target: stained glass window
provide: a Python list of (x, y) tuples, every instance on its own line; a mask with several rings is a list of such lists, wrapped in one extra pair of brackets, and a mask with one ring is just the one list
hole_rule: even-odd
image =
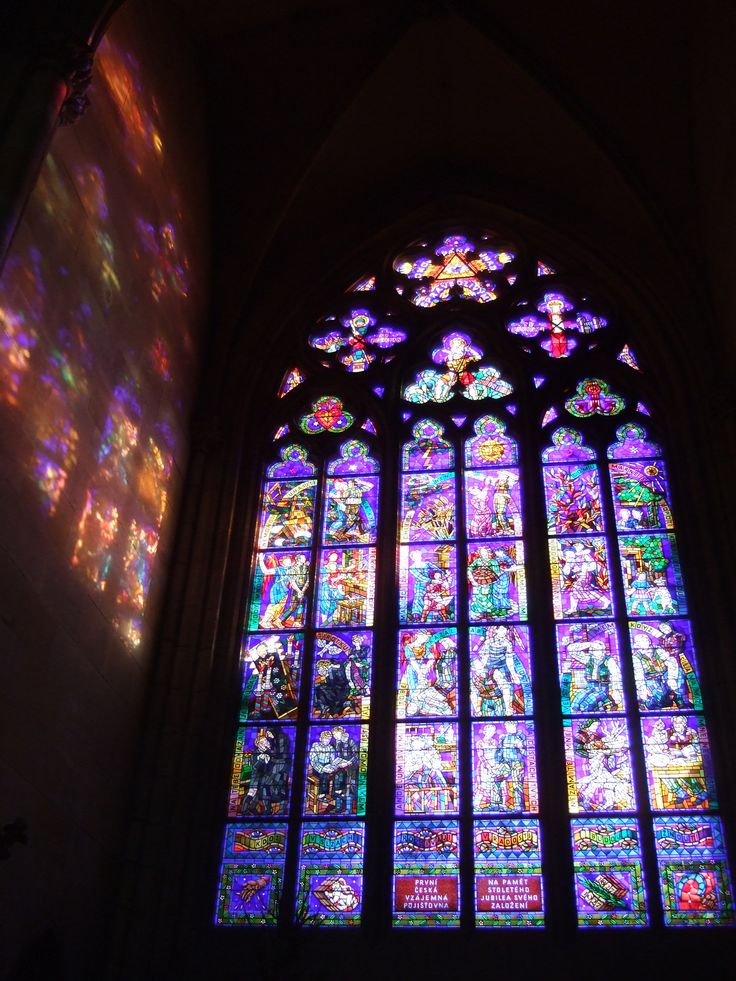
[[(734, 905), (693, 623), (679, 550), (677, 517), (650, 378), (610, 310), (530, 250), (488, 230), (449, 230), (376, 259), (336, 291), (331, 311), (316, 319), (287, 363), (264, 431), (273, 435), (263, 475), (243, 617), (238, 714), (232, 724), (233, 752), (215, 919), (221, 925), (352, 928), (370, 920), (400, 929), (548, 928), (567, 917), (582, 929), (734, 924)], [(112, 438), (110, 467), (124, 447)]]

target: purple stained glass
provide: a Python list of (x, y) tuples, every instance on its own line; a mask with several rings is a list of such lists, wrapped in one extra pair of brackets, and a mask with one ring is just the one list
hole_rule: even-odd
[(564, 731), (569, 809), (571, 813), (623, 811), (630, 812), (636, 810), (627, 722), (623, 719), (614, 719), (598, 716), (563, 720)]
[(426, 472), (414, 474), (406, 474), (402, 476), (401, 521), (401, 541), (412, 542), (450, 539), (454, 537), (456, 523), (455, 500), (455, 478), (452, 472)]
[(301, 663), (303, 648), (303, 634), (281, 633), (248, 637), (244, 643), (242, 654), (243, 676), (240, 721), (283, 720), (296, 718), (298, 701)]
[(378, 357), (377, 351), (390, 348), (406, 339), (406, 333), (393, 327), (385, 325), (377, 326), (377, 319), (367, 309), (355, 309), (340, 320), (341, 327), (334, 326), (334, 321), (329, 323), (330, 329), (326, 334), (310, 336), (309, 343), (313, 348), (337, 355), (337, 359), (348, 371), (353, 373), (365, 371)]
[(431, 402), (440, 403), (448, 402), (457, 391), (465, 398), (475, 401), (491, 398), (502, 398), (513, 392), (513, 386), (502, 378), (500, 372), (494, 366), (477, 364), (483, 356), (483, 351), (472, 344), (469, 336), (459, 332), (453, 332), (442, 337), (442, 345), (432, 351), (432, 361), (443, 366), (445, 370), (424, 369), (417, 374), (415, 380), (404, 388), (401, 396), (407, 401), (420, 404)]
[(354, 417), (345, 410), (342, 400), (334, 396), (324, 395), (311, 404), (312, 411), (299, 418), (299, 427), (305, 434), (312, 435), (326, 432), (341, 433), (353, 426)]
[(240, 727), (237, 731), (232, 773), (228, 817), (274, 816), (288, 814), (291, 786), (295, 727), (272, 723), (259, 726)]
[(365, 786), (367, 766), (368, 734), (367, 726), (341, 722), (336, 724), (313, 726), (309, 728), (306, 761), (304, 808), (305, 815), (344, 815), (361, 816), (365, 814)]
[(294, 367), (289, 370), (285, 374), (278, 392), (278, 397), (282, 398), (299, 385), (305, 381), (305, 375), (298, 367)]
[(527, 615), (527, 600), (523, 545), (522, 541), (496, 540), (485, 542), (480, 542), (468, 547), (468, 561), (467, 574), (469, 593), (469, 617), (471, 622), (482, 622), (490, 620), (525, 620)]
[(512, 720), (503, 722), (473, 722), (472, 727), (473, 784), (473, 807), (476, 812), (520, 814), (538, 812), (537, 769), (536, 752), (533, 722)]
[(397, 718), (438, 717), (449, 717), (457, 715), (457, 630), (453, 627), (433, 630), (422, 628), (411, 630), (401, 630), (399, 637), (399, 660), (397, 690)]
[(614, 462), (609, 465), (610, 470), (617, 527), (619, 531), (634, 531), (673, 528), (673, 521), (669, 501), (669, 493), (665, 467), (662, 461), (650, 459), (627, 462)]
[(686, 613), (687, 609), (675, 536), (671, 534), (647, 535), (622, 535), (619, 539), (619, 548), (628, 616), (665, 616)]
[(474, 423), (475, 436), (467, 440), (465, 444), (465, 463), (468, 468), (478, 468), (514, 465), (518, 460), (518, 453), (515, 441), (506, 435), (506, 427), (505, 423), (491, 416), (483, 416)]
[(567, 428), (558, 428), (552, 435), (552, 446), (547, 448), (542, 455), (543, 463), (568, 463), (595, 460), (595, 451), (583, 445), (581, 434), (575, 430)]
[(631, 621), (629, 627), (631, 638), (632, 658), (638, 703), (641, 711), (656, 711), (670, 709), (702, 709), (702, 701), (690, 624), (688, 620), (672, 620)]
[(281, 462), (271, 465), (268, 469), (267, 473), (270, 478), (290, 478), (306, 476), (313, 476), (316, 472), (314, 465), (308, 460), (307, 451), (297, 444), (289, 444), (280, 449)]
[[(544, 414), (541, 421), (541, 427), (544, 428), (558, 418), (558, 414), (557, 409), (553, 406), (547, 409)], [(531, 353), (529, 350), (527, 353)]]
[(265, 485), (257, 542), (259, 548), (276, 548), (307, 546), (311, 544), (312, 538), (316, 479), (286, 480), (267, 481)]
[(372, 663), (372, 631), (340, 631), (335, 633), (317, 632), (315, 640), (314, 664), (312, 686), (311, 715), (313, 719), (368, 719), (370, 712), (370, 694)]
[(416, 623), (435, 624), (456, 621), (456, 549), (454, 545), (400, 546), (399, 593), (399, 618), (401, 623)]
[(333, 475), (373, 474), (379, 472), (379, 466), (376, 460), (370, 456), (368, 446), (360, 440), (347, 440), (340, 448), (340, 456), (328, 464), (327, 473)]
[(597, 465), (593, 463), (573, 463), (571, 464), (544, 467), (544, 482), (547, 512), (548, 530), (550, 534), (571, 534), (585, 532), (599, 532), (605, 530), (601, 505), (600, 488)]
[(613, 610), (605, 539), (601, 537), (584, 538), (564, 538), (550, 539), (549, 544), (555, 618), (587, 618), (609, 616)]
[(469, 633), (470, 661), (470, 698), (472, 715), (479, 717), (499, 717), (531, 714), (533, 710), (532, 698), (529, 635), (528, 628), (521, 625), (496, 624), (485, 627), (471, 627)]
[(476, 925), (486, 927), (538, 927), (544, 925), (544, 909), (539, 822), (532, 819), (475, 820), (474, 826), (475, 894)]
[(574, 877), (578, 924), (583, 927), (644, 926), (648, 925), (639, 827), (637, 819), (621, 817), (614, 818), (584, 818), (571, 820), (574, 862)]
[(563, 714), (619, 713), (624, 711), (625, 707), (621, 667), (616, 627), (612, 622), (587, 621), (577, 623), (557, 625), (557, 644)]
[(309, 584), (309, 563), (310, 553), (305, 551), (282, 551), (278, 552), (258, 552), (254, 578), (248, 626), (251, 631), (260, 629), (269, 630), (296, 629), (304, 627), (306, 600)]
[(636, 357), (628, 344), (624, 344), (622, 349), (617, 356), (617, 359), (631, 368), (640, 372), (640, 369)]
[(399, 723), (396, 728), (396, 814), (401, 815), (430, 815), (457, 814), (459, 809), (458, 765), (458, 728), (456, 722), (424, 721), (420, 723)]
[[(501, 269), (515, 258), (514, 254), (504, 248), (476, 250), (475, 245), (462, 236), (452, 235), (445, 238), (436, 248), (434, 254), (412, 252), (398, 256), (394, 262), (394, 270), (411, 280), (423, 280), (427, 282), (411, 288), (411, 303), (422, 308), (431, 308), (454, 297), (472, 300), (479, 303), (488, 303), (496, 298), (496, 280), (487, 275), (488, 271)], [(403, 287), (397, 287), (398, 292), (403, 293)]]
[(616, 393), (610, 391), (608, 384), (600, 378), (587, 378), (578, 383), (576, 390), (576, 394), (565, 402), (565, 407), (570, 414), (578, 418), (588, 418), (595, 415), (610, 416), (618, 414), (625, 408), (625, 400)]
[(465, 492), (467, 533), (469, 538), (504, 537), (513, 537), (522, 535), (522, 523), (519, 472), (515, 469), (495, 469), (478, 471), (465, 471)]
[(215, 921), (217, 925), (243, 925), (272, 926), (277, 922), (283, 879), (284, 859), (288, 826), (284, 824), (241, 824), (226, 825)]
[(324, 505), (323, 541), (327, 544), (343, 545), (372, 544), (376, 541), (379, 481), (377, 476), (346, 476), (327, 477)]
[(441, 470), (454, 466), (454, 452), (449, 442), (444, 439), (444, 428), (434, 421), (425, 419), (416, 423), (412, 430), (414, 440), (404, 444), (402, 455), (403, 469), (410, 471)]
[(721, 820), (711, 815), (700, 814), (696, 816), (654, 817), (654, 826), (660, 882), (666, 924), (680, 926), (733, 925), (736, 920), (731, 882)]
[(362, 910), (365, 825), (361, 822), (311, 822), (303, 823), (301, 833), (296, 921), (301, 926), (359, 926)]
[(527, 312), (521, 317), (508, 323), (507, 327), (510, 332), (527, 338), (535, 337), (541, 334), (545, 335), (540, 346), (554, 359), (568, 357), (577, 344), (571, 335), (572, 332), (589, 333), (606, 325), (606, 321), (602, 318), (587, 314), (579, 314), (575, 319), (565, 318), (564, 314), (573, 310), (573, 303), (561, 293), (551, 292), (545, 294), (543, 299), (536, 308), (545, 316), (541, 317)]
[(430, 821), (408, 820), (395, 822), (394, 834), (393, 925), (416, 927), (458, 926), (460, 922), (459, 843), (459, 824), (456, 820), (436, 819)]
[(717, 805), (712, 774), (707, 730), (702, 716), (678, 714), (656, 717), (648, 716), (641, 718), (650, 801), (653, 810), (682, 810), (709, 809)]
[(624, 459), (644, 459), (662, 456), (662, 450), (660, 446), (647, 440), (645, 429), (641, 426), (630, 423), (617, 428), (617, 441), (609, 447), (608, 454), (609, 459), (619, 460)]
[(342, 549), (323, 549), (320, 554), (318, 577), (318, 592), (314, 623), (319, 627), (334, 626), (356, 627), (371, 626), (373, 622), (375, 587), (375, 548), (346, 548)]

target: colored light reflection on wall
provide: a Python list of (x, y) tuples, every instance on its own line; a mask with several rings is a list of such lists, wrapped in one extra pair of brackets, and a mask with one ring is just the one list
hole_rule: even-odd
[(146, 618), (161, 551), (161, 539), (191, 399), (188, 388), (199, 283), (192, 271), (190, 221), (180, 205), (187, 197), (179, 180), (189, 164), (164, 152), (168, 105), (159, 101), (146, 73), (146, 40), (130, 33), (122, 15), (102, 42), (96, 55), (90, 109), (73, 130), (59, 130), (39, 175), (0, 282), (0, 414), (12, 470), (28, 479), (55, 540), (69, 541), (67, 557), (75, 576), (93, 593), (97, 607), (129, 646), (136, 647), (146, 638)]

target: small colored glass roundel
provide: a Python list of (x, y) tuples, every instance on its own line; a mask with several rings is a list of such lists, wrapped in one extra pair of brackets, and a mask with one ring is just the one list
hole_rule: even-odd
[(302, 431), (308, 434), (314, 434), (324, 432), (342, 433), (351, 427), (355, 418), (345, 410), (341, 400), (333, 396), (323, 396), (312, 404), (312, 412), (301, 417), (299, 421), (299, 425)]

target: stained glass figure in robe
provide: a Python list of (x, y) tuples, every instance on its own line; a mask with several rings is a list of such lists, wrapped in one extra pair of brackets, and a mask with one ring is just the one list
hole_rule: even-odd
[(659, 529), (671, 529), (673, 525), (665, 467), (661, 460), (639, 460), (641, 461), (616, 462), (610, 463), (610, 468), (617, 527), (619, 531), (633, 531)]
[(309, 586), (309, 552), (301, 551), (259, 552), (254, 577), (248, 627), (250, 631), (261, 629), (266, 630), (297, 629), (304, 626), (307, 590)]
[(504, 722), (474, 722), (472, 727), (473, 785), (473, 807), (476, 812), (503, 813), (537, 813), (538, 806), (536, 751), (533, 722), (511, 720)]
[(326, 544), (372, 544), (376, 539), (378, 484), (378, 477), (366, 476), (328, 477), (326, 484), (326, 501), (324, 521), (323, 540)]
[(372, 632), (341, 631), (337, 633), (316, 632), (311, 711), (312, 719), (368, 719), (370, 711), (370, 685), (372, 662)]
[(215, 923), (219, 925), (241, 925), (272, 926), (276, 924), (282, 888), (287, 831), (287, 824), (227, 824), (226, 829), (216, 908)]
[(559, 466), (545, 466), (543, 469), (549, 533), (556, 535), (603, 531), (603, 517), (601, 507), (600, 490), (597, 466), (593, 463), (576, 463)]
[(375, 548), (355, 548), (353, 549), (325, 550), (321, 552), (318, 576), (318, 592), (316, 616), (317, 626), (372, 626), (373, 615), (375, 580)]
[(574, 883), (579, 927), (609, 926), (644, 926), (648, 925), (639, 825), (635, 818), (617, 817), (592, 819), (588, 818), (573, 819), (571, 823), (574, 863)]
[(654, 818), (654, 830), (665, 920), (666, 925), (690, 926), (733, 925), (736, 919), (721, 819), (703, 814), (695, 816), (659, 816)]
[(471, 627), (469, 633), (470, 663), (470, 697), (472, 714), (477, 717), (499, 717), (531, 714), (533, 710), (528, 627), (520, 625), (495, 624), (487, 627)]
[(311, 544), (316, 483), (314, 479), (298, 481), (279, 480), (266, 482), (257, 545), (261, 548), (277, 548), (305, 546)]
[(654, 711), (666, 709), (702, 709), (702, 703), (692, 640), (690, 624), (687, 620), (649, 620), (645, 621), (633, 621), (628, 625), (630, 630), (633, 668), (639, 707), (640, 711)]
[(431, 623), (454, 622), (456, 617), (456, 549), (454, 545), (401, 546), (399, 557), (399, 614), (401, 623)]
[(394, 823), (393, 925), (416, 927), (458, 926), (460, 922), (459, 842), (459, 826), (456, 820), (437, 820), (431, 821), (405, 820)]
[(401, 526), (401, 540), (407, 542), (438, 540), (446, 540), (453, 537), (456, 523), (454, 474), (445, 472), (416, 473), (402, 475)]
[(458, 730), (456, 722), (427, 722), (413, 724), (399, 723), (396, 730), (396, 813), (402, 815), (457, 814), (459, 806), (458, 787)]
[(455, 627), (442, 630), (417, 629), (413, 631), (405, 630), (400, 631), (399, 646), (400, 650), (397, 695), (397, 718), (454, 716), (457, 712), (457, 632)]
[(605, 539), (596, 537), (586, 538), (558, 538), (549, 540), (550, 559), (552, 576), (554, 610), (556, 619), (601, 617), (612, 614), (612, 600)]
[(365, 814), (365, 785), (367, 764), (368, 726), (341, 723), (336, 725), (310, 727), (308, 739), (304, 809), (305, 815), (355, 815), (360, 816)]
[(502, 378), (500, 373), (494, 366), (476, 364), (484, 356), (481, 349), (473, 345), (469, 336), (457, 331), (442, 337), (442, 344), (432, 352), (432, 361), (445, 367), (443, 372), (432, 369), (419, 371), (414, 382), (405, 387), (401, 396), (407, 401), (419, 404), (431, 402), (442, 403), (449, 401), (457, 391), (465, 398), (475, 401), (491, 398), (497, 399), (509, 395), (513, 390), (513, 386)]
[(296, 718), (299, 689), (299, 681), (304, 635), (291, 633), (250, 636), (245, 642), (242, 655), (243, 671), (243, 682), (240, 721), (281, 720)]
[(465, 496), (467, 533), (470, 538), (503, 537), (520, 536), (522, 529), (519, 472), (515, 469), (495, 469), (480, 471), (465, 471)]
[(229, 817), (285, 815), (288, 811), (292, 777), (295, 726), (272, 725), (240, 727), (237, 732), (232, 775), (229, 813)]
[(564, 729), (569, 809), (571, 813), (619, 811), (635, 811), (635, 801), (627, 724), (625, 720), (609, 719), (598, 716), (579, 719), (565, 719), (563, 723)]
[(650, 801), (654, 810), (679, 810), (708, 809), (717, 806), (712, 775), (707, 731), (702, 716), (678, 714), (656, 717), (646, 716), (641, 719)]
[(544, 922), (544, 906), (539, 822), (532, 819), (506, 819), (474, 821), (475, 899), (475, 925), (487, 927), (517, 927), (542, 926)]
[(563, 714), (614, 713), (624, 712), (624, 697), (620, 659), (615, 623), (594, 621), (569, 624), (558, 624), (556, 628), (562, 703)]
[(623, 535), (618, 539), (627, 609), (629, 616), (667, 616), (687, 612), (675, 535), (660, 534), (656, 535)]
[(303, 926), (359, 926), (362, 909), (365, 825), (361, 822), (304, 822), (301, 832), (297, 905), (297, 922)]
[(577, 344), (571, 335), (574, 332), (589, 334), (606, 326), (607, 322), (604, 318), (597, 315), (583, 312), (577, 314), (574, 319), (563, 316), (574, 309), (574, 305), (569, 298), (558, 292), (545, 293), (542, 300), (537, 306), (537, 310), (546, 316), (542, 319), (535, 314), (528, 313), (508, 323), (507, 328), (511, 333), (530, 338), (543, 334), (548, 334), (541, 342), (541, 346), (553, 359), (568, 357)]
[(468, 562), (467, 573), (469, 592), (469, 617), (471, 622), (480, 622), (492, 619), (525, 619), (527, 612), (526, 581), (525, 577), (523, 544), (520, 540), (512, 541), (497, 540), (490, 542), (480, 542), (468, 547)]

